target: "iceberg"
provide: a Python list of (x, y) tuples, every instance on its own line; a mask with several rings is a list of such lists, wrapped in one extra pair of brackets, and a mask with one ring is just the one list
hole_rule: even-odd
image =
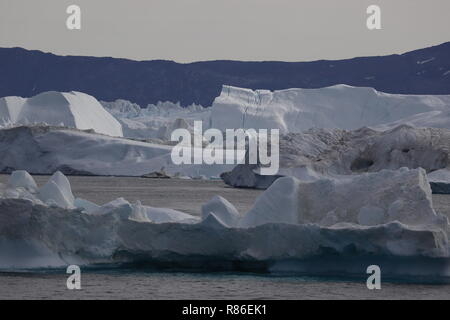
[(94, 97), (80, 92), (52, 92), (42, 93), (27, 99), (19, 97), (4, 97), (0, 99), (0, 126), (21, 125), (45, 123), (51, 125), (62, 126), (84, 130), (91, 129), (98, 133), (119, 137), (123, 136), (121, 124), (109, 113), (102, 106)]
[(170, 131), (181, 126), (175, 122), (184, 122), (183, 126), (192, 129), (193, 121), (203, 121), (203, 128), (215, 128), (223, 131), (227, 129), (280, 129), (281, 134), (299, 133), (312, 128), (355, 130), (365, 126), (381, 131), (389, 130), (402, 125), (450, 129), (450, 95), (413, 95), (389, 94), (377, 91), (372, 88), (356, 87), (345, 85), (334, 86), (315, 89), (291, 89), (275, 91), (247, 89), (229, 86), (223, 86), (221, 93), (214, 101), (211, 107), (192, 105), (185, 108), (171, 102), (162, 102), (142, 108), (138, 105), (125, 100), (117, 100), (113, 102), (101, 102), (104, 107), (121, 123), (126, 137), (144, 139), (157, 139), (166, 140), (170, 138)]
[(381, 126), (385, 130), (403, 124), (415, 124), (425, 127), (431, 127), (435, 125), (449, 129), (450, 120), (450, 95), (412, 95), (390, 94), (379, 92), (372, 88), (354, 87), (343, 85), (336, 85), (329, 87), (314, 89), (291, 89), (275, 91), (261, 90), (253, 90), (228, 86), (223, 86), (220, 96), (215, 99), (211, 111), (211, 127), (222, 130), (242, 128), (265, 129), (279, 129), (282, 134), (302, 132), (312, 128), (337, 129), (354, 130), (363, 127), (374, 127)]
[(426, 172), (422, 169), (412, 169), (403, 168), (395, 171), (390, 170), (351, 176), (341, 179), (325, 179), (312, 182), (302, 182), (296, 178), (288, 177), (280, 178), (258, 198), (254, 206), (241, 221), (241, 226), (250, 227), (270, 223), (282, 223), (297, 224), (314, 223), (320, 225), (329, 226), (338, 223), (348, 223), (371, 226), (383, 224), (395, 221), (411, 226), (442, 226), (446, 228), (448, 224), (447, 218), (436, 213), (432, 206), (431, 189), (426, 176)]
[(362, 128), (357, 130), (325, 129), (311, 129), (301, 133), (291, 133), (280, 137), (280, 169), (277, 176), (265, 177), (259, 174), (259, 166), (243, 164), (237, 166), (230, 172), (222, 174), (223, 181), (232, 186), (265, 189), (281, 176), (288, 176), (295, 177), (303, 181), (316, 181), (324, 178), (335, 179), (344, 179), (349, 176), (367, 172), (377, 172), (384, 169), (396, 170), (403, 167), (412, 168), (424, 168), (430, 176), (431, 182), (435, 182), (435, 177), (442, 176), (450, 167), (450, 129), (420, 128), (402, 125), (386, 131), (379, 131), (368, 128)]
[(67, 178), (59, 171), (56, 171), (52, 176), (46, 184), (41, 188), (39, 190), (38, 196), (41, 201), (48, 204), (53, 204), (59, 207), (66, 208), (74, 208), (74, 203), (75, 199), (72, 193), (70, 184)]
[[(9, 197), (10, 191), (17, 190), (10, 186), (0, 186), (0, 269), (60, 267), (70, 264), (88, 265), (97, 264), (144, 264), (158, 267), (212, 270), (246, 270), (251, 271), (316, 273), (364, 274), (368, 262), (386, 266), (383, 274), (404, 275), (403, 270), (410, 276), (420, 275), (438, 277), (450, 277), (448, 266), (450, 262), (449, 245), (449, 222), (432, 209), (431, 192), (423, 169), (410, 170), (403, 169), (395, 171), (385, 171), (358, 176), (339, 186), (330, 181), (302, 183), (294, 178), (281, 178), (265, 191), (249, 212), (241, 216), (231, 203), (217, 196), (203, 206), (201, 218), (170, 209), (143, 206), (140, 202), (132, 204), (122, 198), (100, 206), (78, 199), (74, 200), (74, 208), (68, 208), (65, 203), (58, 201), (60, 195), (54, 194), (52, 203), (45, 203), (39, 200), (40, 189), (28, 197)], [(58, 174), (49, 180), (62, 189), (66, 185), (62, 174)], [(374, 191), (383, 183), (385, 188)], [(331, 201), (322, 201), (325, 195)]]
[(32, 177), (27, 171), (23, 170), (17, 170), (19, 171), (14, 171), (10, 176), (9, 180), (8, 185), (9, 186), (13, 188), (23, 188), (28, 190), (29, 191), (33, 191), (37, 190), (37, 185), (33, 178)]
[(25, 170), (34, 174), (52, 174), (57, 171), (72, 175), (135, 176), (142, 176), (150, 173), (163, 171), (170, 176), (184, 176), (193, 178), (202, 176), (211, 177), (218, 177), (222, 172), (232, 170), (235, 165), (208, 165), (204, 164), (180, 165), (173, 164), (171, 157), (172, 146), (168, 144), (160, 144), (108, 136), (100, 134), (61, 127), (39, 126), (24, 126), (0, 130), (0, 151), (3, 155), (0, 159), (0, 171), (8, 173), (17, 170)]
[(192, 105), (185, 107), (169, 102), (162, 102), (142, 108), (138, 105), (122, 99), (111, 102), (101, 102), (105, 109), (113, 115), (122, 125), (124, 136), (128, 138), (145, 139), (157, 139), (165, 141), (169, 141), (173, 130), (180, 128), (184, 128), (192, 131), (193, 127), (194, 121), (203, 121), (204, 125), (209, 124), (210, 110), (199, 105)]
[(236, 208), (227, 200), (220, 196), (216, 196), (207, 203), (202, 206), (202, 219), (207, 220), (211, 216), (221, 224), (227, 227), (237, 227), (240, 219), (240, 215)]

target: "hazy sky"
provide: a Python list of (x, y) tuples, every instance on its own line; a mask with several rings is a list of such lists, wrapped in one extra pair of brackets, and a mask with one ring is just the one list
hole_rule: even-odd
[[(303, 61), (307, 60), (348, 58), (358, 56), (380, 55), (404, 52), (450, 41), (450, 0), (119, 0), (0, 0), (0, 48), (17, 46), (61, 54), (122, 57), (141, 60), (166, 59), (181, 62), (218, 59)], [(366, 8), (372, 4), (380, 5), (382, 12), (382, 30), (369, 31), (366, 26)], [(69, 31), (66, 27), (66, 8), (73, 3), (81, 7), (82, 29)]]

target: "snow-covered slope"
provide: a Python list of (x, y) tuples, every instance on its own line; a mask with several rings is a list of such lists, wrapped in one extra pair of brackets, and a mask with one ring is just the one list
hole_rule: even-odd
[(220, 96), (216, 98), (212, 107), (211, 126), (222, 130), (237, 128), (255, 128), (280, 129), (280, 133), (301, 132), (311, 128), (325, 128), (356, 129), (367, 126), (376, 127), (394, 122), (398, 125), (404, 122), (415, 122), (417, 125), (431, 127), (435, 125), (442, 127), (450, 123), (450, 96), (416, 95), (401, 95), (381, 93), (371, 88), (352, 87), (345, 85), (338, 85), (330, 87), (315, 89), (293, 89), (277, 91), (255, 90), (224, 86)]
[(28, 124), (45, 123), (51, 125), (64, 126), (83, 130), (92, 129), (98, 133), (121, 137), (123, 134), (121, 124), (103, 108), (101, 104), (93, 97), (84, 93), (76, 92), (65, 93), (61, 92), (45, 92), (30, 98), (26, 99), (19, 97), (5, 97), (0, 99), (0, 126), (22, 124)]
[[(7, 185), (0, 184), (0, 269), (6, 269), (65, 266), (72, 264), (143, 262), (159, 266), (231, 270), (283, 271), (316, 274), (366, 274), (367, 263), (381, 265), (384, 275), (450, 277), (449, 269), (441, 267), (449, 262), (449, 224), (447, 218), (435, 212), (432, 206), (431, 193), (424, 170), (387, 171), (351, 178), (340, 184), (325, 180), (314, 183), (302, 183), (294, 178), (283, 178), (278, 181), (259, 198), (252, 210), (242, 217), (230, 202), (217, 196), (203, 206), (202, 218), (191, 216), (182, 212), (169, 209), (144, 206), (138, 202), (132, 204), (121, 198), (104, 205), (98, 205), (76, 197), (72, 193), (69, 181), (58, 171), (44, 186), (37, 190), (34, 180), (25, 172), (15, 172)], [(323, 201), (324, 194), (332, 198), (330, 202)], [(334, 263), (320, 263), (331, 259)]]

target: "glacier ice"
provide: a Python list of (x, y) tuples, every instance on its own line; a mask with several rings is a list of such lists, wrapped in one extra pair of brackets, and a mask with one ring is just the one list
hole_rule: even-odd
[(66, 93), (53, 91), (41, 93), (33, 97), (27, 99), (19, 97), (6, 97), (0, 98), (0, 126), (23, 124), (34, 124), (45, 123), (51, 125), (70, 127), (85, 130), (92, 129), (99, 133), (119, 137), (123, 136), (121, 124), (109, 113), (105, 110), (99, 102), (92, 96), (79, 92), (72, 92)]
[(0, 151), (2, 155), (0, 159), (0, 171), (10, 172), (20, 168), (34, 174), (51, 174), (59, 170), (64, 173), (74, 175), (94, 175), (139, 176), (163, 170), (171, 176), (198, 177), (202, 176), (211, 177), (218, 177), (222, 172), (232, 170), (235, 165), (208, 165), (204, 164), (198, 165), (193, 164), (180, 166), (173, 164), (171, 157), (172, 146), (167, 144), (159, 144), (114, 137), (67, 128), (43, 126), (25, 126), (0, 130)]
[(45, 203), (55, 205), (59, 207), (68, 209), (74, 207), (74, 197), (72, 193), (70, 184), (68, 180), (61, 172), (57, 171), (42, 188), (39, 189), (38, 195), (39, 199)]
[(433, 193), (440, 194), (450, 194), (450, 168), (447, 167), (446, 169), (442, 169), (431, 172), (428, 176), (433, 192)]
[[(219, 166), (195, 165), (175, 166), (170, 159), (169, 150), (173, 144), (167, 141), (172, 131), (178, 128), (192, 129), (194, 120), (203, 120), (203, 128), (233, 129), (242, 128), (280, 128), (286, 135), (281, 139), (285, 149), (283, 162), (279, 176), (293, 176), (304, 179), (312, 180), (334, 172), (345, 174), (353, 173), (352, 169), (374, 171), (382, 169), (395, 169), (405, 166), (412, 168), (422, 166), (429, 172), (441, 169), (447, 152), (436, 152), (434, 145), (428, 143), (438, 139), (441, 146), (449, 135), (443, 130), (411, 128), (403, 124), (444, 128), (449, 129), (450, 96), (401, 95), (387, 94), (368, 88), (359, 88), (340, 85), (321, 89), (293, 89), (277, 91), (252, 90), (225, 86), (211, 108), (194, 105), (185, 108), (170, 102), (163, 102), (143, 108), (128, 101), (102, 102), (103, 106), (93, 97), (77, 92), (65, 93), (47, 92), (28, 99), (16, 97), (0, 98), (0, 125), (44, 123), (82, 129), (93, 129), (97, 132), (115, 136), (125, 136), (143, 140), (115, 139), (73, 130), (58, 130), (52, 127), (33, 126), (26, 135), (26, 127), (1, 130), (0, 148), (5, 156), (0, 160), (0, 169), (7, 172), (22, 169), (35, 173), (52, 173), (58, 170), (68, 174), (121, 175), (138, 176), (163, 170), (170, 175), (193, 177), (218, 177), (223, 173), (234, 169), (235, 165)], [(235, 186), (266, 188), (279, 177), (260, 177), (257, 172), (259, 168), (244, 168), (237, 166), (238, 175), (224, 174), (224, 180)], [(360, 155), (348, 168), (349, 158)], [(354, 129), (363, 126), (372, 126), (347, 133), (347, 129)], [(386, 142), (394, 150), (393, 154), (388, 147), (383, 147)], [(364, 152), (359, 152), (365, 142), (367, 147)], [(369, 157), (377, 157), (377, 163), (370, 165), (374, 160)], [(322, 164), (318, 163), (322, 156), (326, 157)], [(344, 153), (348, 144), (349, 157)], [(22, 143), (28, 145), (28, 149), (21, 148)], [(308, 161), (309, 154), (316, 162)], [(300, 148), (306, 148), (302, 154)]]
[(169, 102), (161, 102), (155, 105), (149, 105), (143, 109), (138, 105), (125, 100), (117, 100), (113, 102), (101, 102), (105, 109), (111, 113), (122, 125), (124, 136), (129, 138), (150, 139), (170, 140), (171, 132), (176, 129), (180, 128), (184, 128), (192, 131), (193, 127), (194, 120), (203, 121), (205, 125), (209, 122), (210, 110), (199, 105), (192, 105), (184, 108), (177, 104)]
[(236, 208), (227, 200), (220, 196), (216, 196), (208, 202), (202, 206), (202, 219), (204, 220), (208, 219), (208, 216), (211, 215), (222, 224), (227, 227), (237, 227), (240, 219), (240, 215)]
[(430, 175), (432, 182), (438, 175), (442, 176), (450, 166), (450, 130), (433, 128), (417, 128), (404, 125), (385, 131), (379, 131), (367, 128), (349, 131), (337, 129), (332, 130), (322, 129), (311, 129), (302, 133), (291, 133), (280, 137), (280, 169), (277, 177), (264, 177), (258, 174), (258, 166), (250, 165), (239, 165), (230, 172), (222, 175), (225, 182), (230, 185), (240, 187), (254, 187), (264, 189), (280, 176), (292, 176), (304, 181), (313, 181), (325, 178), (339, 179), (351, 175), (367, 172), (375, 172), (385, 169), (398, 169), (403, 167), (414, 168), (424, 168)]
[[(357, 220), (359, 225), (373, 226), (383, 224), (383, 223), (386, 219), (386, 212), (384, 209), (374, 205), (371, 206), (369, 205), (365, 206), (360, 209), (358, 215)], [(391, 207), (390, 205), (389, 209), (390, 211)]]
[(447, 169), (442, 169), (434, 171), (427, 175), (430, 182), (437, 182), (450, 184), (450, 168), (445, 168)]
[(166, 133), (178, 126), (174, 123), (180, 118), (191, 128), (194, 120), (203, 121), (203, 128), (230, 129), (280, 129), (281, 133), (298, 133), (312, 128), (339, 129), (356, 129), (367, 126), (382, 131), (388, 130), (405, 124), (419, 127), (450, 128), (450, 95), (412, 95), (390, 94), (379, 92), (371, 88), (354, 87), (346, 85), (335, 86), (315, 89), (292, 89), (275, 91), (261, 90), (253, 90), (229, 86), (223, 86), (221, 93), (215, 100), (211, 108), (194, 105), (183, 108), (178, 104), (163, 102), (143, 108), (124, 100), (118, 100), (114, 102), (102, 102), (103, 106), (121, 123), (126, 137), (146, 139), (153, 138), (166, 140), (171, 136)]
[(73, 203), (75, 207), (84, 211), (90, 214), (91, 214), (98, 211), (99, 210), (101, 206), (98, 205), (90, 201), (84, 199), (78, 198), (76, 198)]
[(270, 223), (281, 223), (298, 224), (302, 222), (299, 216), (300, 204), (298, 197), (300, 194), (299, 185), (299, 181), (294, 178), (280, 178), (265, 192), (257, 199), (253, 207), (243, 218), (240, 222), (240, 227), (250, 227)]
[(224, 86), (220, 95), (215, 100), (211, 109), (211, 127), (223, 130), (240, 128), (269, 129), (280, 129), (280, 133), (298, 133), (313, 128), (344, 129), (354, 130), (363, 127), (374, 127), (381, 126), (385, 129), (408, 123), (429, 127), (441, 127), (445, 124), (450, 124), (450, 96), (388, 94), (376, 91), (372, 88), (353, 87), (345, 85), (338, 85), (330, 87), (315, 89), (292, 89), (275, 91), (261, 90), (253, 90), (228, 86)]
[(143, 108), (126, 100), (99, 103), (94, 97), (78, 92), (63, 93), (59, 92), (46, 92), (28, 99), (17, 97), (5, 97), (0, 99), (0, 121), (1, 125), (44, 123), (84, 129), (93, 129), (97, 132), (115, 136), (123, 136), (131, 138), (167, 140), (170, 136), (170, 131), (180, 126), (191, 128), (194, 120), (203, 121), (204, 128), (231, 129), (245, 128), (264, 129), (278, 128), (283, 133), (298, 133), (311, 128), (352, 129), (368, 126), (384, 130), (407, 124), (422, 127), (450, 128), (450, 96), (440, 95), (411, 95), (387, 94), (370, 88), (352, 87), (345, 84), (316, 89), (292, 89), (276, 91), (254, 90), (228, 86), (224, 86), (220, 95), (215, 100), (211, 108), (194, 105), (183, 108), (178, 104), (170, 102), (163, 102)]
[(147, 206), (143, 206), (139, 201), (133, 207), (133, 216), (136, 221), (145, 221), (155, 223), (189, 223), (196, 222), (199, 220), (194, 217), (188, 214), (175, 210), (167, 208), (156, 208)]
[[(240, 225), (246, 227), (277, 222), (294, 224), (305, 223), (315, 223), (321, 225), (329, 225), (329, 221), (336, 221), (365, 225), (377, 225), (393, 221), (397, 221), (410, 226), (423, 226), (448, 225), (445, 217), (437, 214), (432, 207), (431, 191), (424, 169), (412, 169), (403, 168), (397, 171), (385, 170), (375, 173), (367, 173), (340, 179), (324, 179), (313, 182), (303, 182), (291, 177), (280, 178), (259, 197), (254, 206), (245, 216)], [(338, 217), (334, 220), (332, 216)]]
[(19, 171), (14, 171), (10, 176), (8, 183), (8, 187), (9, 186), (13, 188), (24, 188), (30, 191), (34, 191), (37, 190), (37, 185), (33, 178), (27, 171), (23, 170), (17, 170)]
[[(308, 265), (320, 258), (364, 259), (369, 258), (373, 260), (382, 257), (394, 261), (413, 258), (449, 263), (449, 222), (433, 210), (430, 191), (423, 169), (401, 170), (361, 174), (338, 184), (329, 180), (305, 183), (292, 178), (281, 178), (265, 191), (252, 210), (241, 217), (232, 204), (217, 196), (203, 206), (202, 219), (174, 210), (144, 206), (139, 202), (132, 204), (121, 198), (101, 206), (77, 198), (72, 208), (66, 207), (66, 203), (57, 201), (47, 204), (39, 200), (40, 189), (26, 198), (20, 197), (10, 198), (8, 191), (24, 189), (0, 185), (0, 268), (60, 267), (75, 263), (80, 265), (102, 263), (146, 263), (167, 266), (196, 267), (230, 270), (234, 268), (294, 271), (300, 269), (304, 272)], [(52, 185), (68, 190), (61, 173), (50, 179)], [(450, 276), (444, 268), (432, 271), (434, 276)], [(413, 272), (408, 269), (412, 275), (426, 273), (423, 268)], [(349, 271), (343, 265), (339, 272)], [(338, 268), (334, 263), (330, 270)], [(324, 197), (331, 201), (323, 201)]]

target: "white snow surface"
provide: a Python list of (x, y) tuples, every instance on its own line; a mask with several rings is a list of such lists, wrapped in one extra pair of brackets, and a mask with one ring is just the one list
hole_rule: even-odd
[[(282, 261), (301, 261), (331, 252), (333, 257), (342, 254), (348, 258), (352, 251), (356, 256), (387, 257), (392, 261), (397, 258), (413, 257), (427, 259), (449, 259), (449, 221), (433, 211), (430, 191), (424, 170), (400, 170), (366, 174), (338, 184), (325, 180), (315, 183), (302, 183), (294, 178), (281, 178), (260, 197), (251, 211), (241, 217), (231, 203), (217, 196), (203, 207), (203, 217), (199, 218), (174, 210), (144, 206), (139, 202), (132, 204), (121, 198), (104, 205), (97, 205), (73, 196), (65, 178), (61, 173), (57, 173), (48, 180), (56, 192), (49, 194), (39, 190), (28, 192), (23, 188), (0, 184), (0, 269), (8, 269), (66, 266), (72, 264), (139, 262), (156, 262), (188, 266), (193, 261), (197, 265), (200, 260), (206, 269), (211, 261), (228, 261), (255, 262), (273, 269), (292, 270)], [(450, 276), (448, 270), (442, 269), (433, 276)], [(422, 268), (412, 275), (428, 273)], [(323, 200), (323, 196), (331, 198), (329, 202)]]
[(62, 126), (84, 130), (91, 129), (98, 133), (119, 137), (123, 136), (121, 124), (103, 108), (101, 104), (93, 97), (84, 93), (78, 92), (52, 92), (42, 93), (27, 99), (19, 97), (6, 97), (0, 98), (0, 126), (7, 126), (23, 124), (30, 124), (45, 123), (51, 125)]

